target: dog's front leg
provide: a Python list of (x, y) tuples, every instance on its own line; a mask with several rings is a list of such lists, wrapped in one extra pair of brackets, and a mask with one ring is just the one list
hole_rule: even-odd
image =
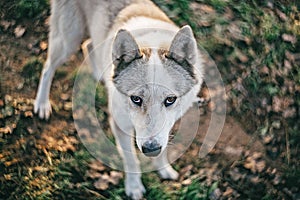
[(122, 131), (117, 125), (114, 121), (115, 120), (111, 119), (110, 122), (111, 127), (115, 137), (119, 152), (123, 158), (123, 161), (125, 173), (125, 187), (126, 195), (132, 198), (133, 199), (141, 199), (145, 190), (141, 180), (141, 173), (138, 159), (137, 158), (135, 149), (133, 143), (133, 139), (131, 135)]
[(51, 113), (51, 106), (49, 98), (50, 89), (53, 77), (56, 70), (60, 65), (67, 61), (70, 55), (72, 55), (77, 49), (81, 42), (82, 38), (84, 35), (84, 29), (85, 27), (83, 14), (77, 6), (76, 1), (58, 0), (52, 0), (51, 3), (50, 31), (49, 36), (49, 45), (48, 49), (47, 58), (42, 72), (34, 105), (34, 112), (38, 114), (41, 119), (48, 119)]
[(159, 156), (153, 159), (153, 164), (156, 168), (157, 169), (159, 174), (162, 179), (166, 179), (175, 180), (177, 179), (179, 175), (178, 172), (175, 171), (169, 163), (167, 156), (167, 149), (165, 149)]

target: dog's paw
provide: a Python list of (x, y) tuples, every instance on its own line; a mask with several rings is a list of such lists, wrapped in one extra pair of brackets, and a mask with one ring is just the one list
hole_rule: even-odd
[(158, 170), (158, 172), (160, 176), (162, 179), (177, 180), (179, 176), (178, 172), (173, 169), (170, 165), (167, 166)]
[(143, 198), (143, 194), (146, 191), (141, 181), (140, 176), (139, 174), (127, 174), (125, 181), (125, 191), (127, 196), (134, 200), (138, 200)]
[(38, 115), (40, 119), (44, 119), (48, 120), (52, 111), (51, 104), (49, 100), (48, 100), (45, 102), (41, 102), (37, 100), (35, 100), (34, 105), (34, 113), (38, 114)]

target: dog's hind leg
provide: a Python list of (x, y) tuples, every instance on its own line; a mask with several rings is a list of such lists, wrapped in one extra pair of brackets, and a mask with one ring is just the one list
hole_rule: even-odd
[(123, 157), (123, 161), (125, 173), (125, 187), (126, 195), (132, 198), (133, 199), (141, 199), (143, 196), (144, 191), (145, 193), (145, 189), (141, 181), (141, 175), (139, 163), (138, 158), (137, 160), (135, 149), (133, 143), (133, 139), (131, 135), (127, 133), (124, 133), (117, 125), (112, 118), (110, 121), (110, 125), (114, 134), (118, 148), (119, 151), (122, 157)]
[(83, 16), (81, 12), (78, 8), (75, 1), (71, 1), (65, 0), (61, 1), (57, 1), (53, 0), (52, 3), (52, 13), (50, 19), (50, 24), (49, 43), (47, 59), (45, 63), (44, 68), (42, 72), (36, 97), (34, 105), (34, 112), (38, 114), (40, 118), (44, 119), (48, 119), (50, 115), (51, 111), (51, 105), (49, 99), (49, 94), (52, 80), (57, 67), (64, 63), (69, 57), (72, 54), (76, 51), (81, 42), (85, 29)]
[(157, 169), (159, 174), (161, 178), (166, 179), (175, 180), (179, 177), (178, 172), (175, 171), (169, 163), (167, 156), (167, 150), (166, 150), (163, 152), (157, 157), (153, 159), (153, 164), (156, 168)]

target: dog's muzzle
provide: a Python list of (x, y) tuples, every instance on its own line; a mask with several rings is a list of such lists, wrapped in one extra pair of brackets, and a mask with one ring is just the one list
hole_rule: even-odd
[(152, 140), (146, 141), (142, 146), (142, 151), (146, 156), (150, 157), (154, 157), (159, 155), (161, 151), (162, 146), (154, 139)]

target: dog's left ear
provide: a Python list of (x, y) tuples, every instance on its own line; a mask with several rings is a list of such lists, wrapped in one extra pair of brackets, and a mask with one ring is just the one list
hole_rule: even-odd
[(115, 72), (119, 72), (124, 69), (127, 65), (129, 63), (135, 59), (142, 56), (141, 55), (138, 45), (133, 37), (127, 30), (123, 29), (119, 30), (114, 40), (113, 44), (112, 55), (113, 63), (116, 67)]
[(191, 65), (192, 65), (196, 64), (197, 56), (197, 44), (192, 31), (191, 26), (187, 25), (181, 28), (176, 34), (172, 42), (169, 50), (169, 54), (167, 56), (173, 59), (179, 63), (187, 62)]

